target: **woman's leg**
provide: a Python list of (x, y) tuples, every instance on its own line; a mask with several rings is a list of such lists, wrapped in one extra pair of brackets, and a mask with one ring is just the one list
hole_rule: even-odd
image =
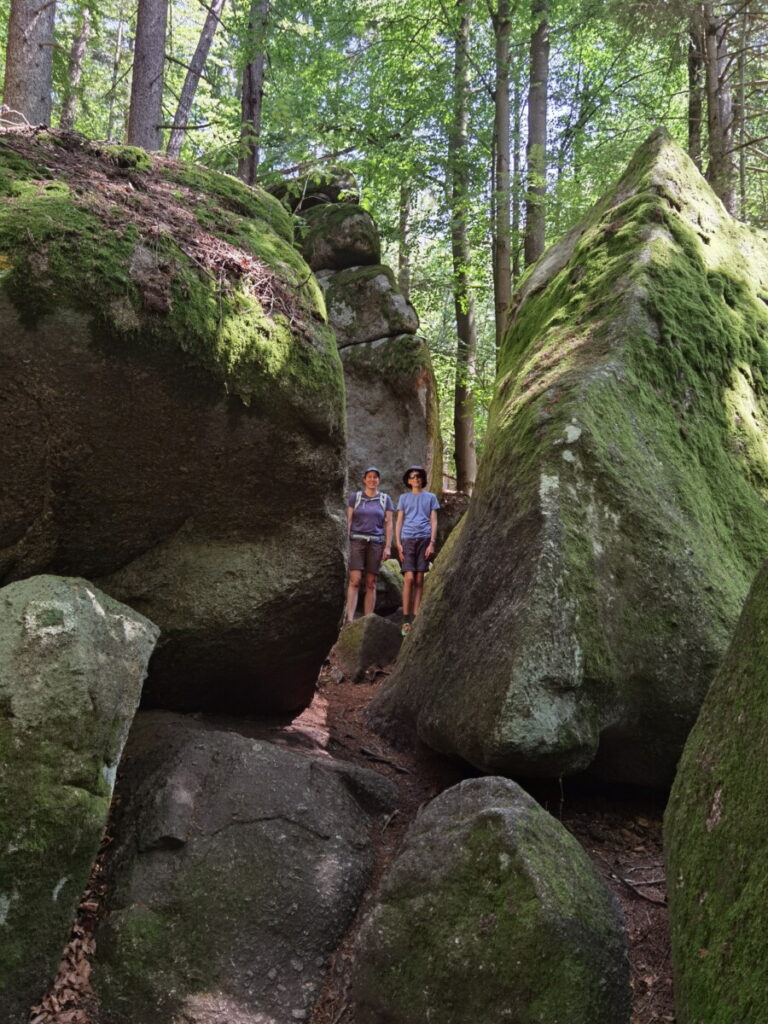
[(353, 621), (358, 601), (358, 593), (362, 575), (362, 570), (351, 570), (349, 574), (349, 581), (347, 593), (346, 612), (345, 620), (348, 623)]
[(365, 576), (364, 615), (372, 614), (375, 608), (376, 594), (376, 583), (377, 577), (375, 573), (367, 572)]

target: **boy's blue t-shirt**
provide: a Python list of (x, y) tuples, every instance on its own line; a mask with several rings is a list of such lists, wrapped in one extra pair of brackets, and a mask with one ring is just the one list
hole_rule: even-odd
[[(363, 493), (357, 508), (353, 514), (350, 532), (370, 536), (383, 537), (385, 533), (385, 513), (394, 510), (391, 498), (381, 492), (377, 492), (376, 496), (369, 498)], [(357, 492), (353, 492), (348, 495), (347, 506), (354, 509)], [(385, 508), (383, 508), (380, 500), (383, 495), (386, 499)]]
[(440, 505), (434, 493), (427, 491), (422, 491), (418, 493), (409, 492), (401, 495), (398, 501), (397, 512), (404, 511), (404, 518), (400, 535), (401, 539), (431, 537), (430, 513), (434, 510), (440, 510)]

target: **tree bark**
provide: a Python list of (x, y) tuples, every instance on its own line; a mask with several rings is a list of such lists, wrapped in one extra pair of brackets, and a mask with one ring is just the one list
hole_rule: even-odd
[(453, 268), (453, 285), (457, 335), (456, 377), (454, 395), (454, 449), (458, 490), (471, 495), (474, 486), (477, 467), (474, 422), (475, 406), (473, 384), (476, 369), (477, 343), (474, 303), (470, 285), (470, 253), (467, 225), (467, 210), (469, 199), (469, 158), (468, 135), (469, 103), (469, 0), (456, 0), (460, 21), (454, 42), (455, 49), (453, 85), (453, 120), (449, 142), (449, 163), (451, 183), (451, 241)]
[(122, 3), (118, 12), (118, 19), (112, 68), (111, 86), (109, 94), (109, 109), (107, 139), (114, 138), (116, 94), (120, 75), (120, 67), (122, 52), (124, 24)]
[(703, 105), (702, 98), (703, 50), (700, 26), (692, 18), (689, 25), (688, 44), (688, 153), (698, 169), (702, 171), (702, 139)]
[(197, 46), (189, 66), (181, 92), (167, 147), (167, 156), (179, 158), (191, 109), (199, 82), (218, 26), (220, 22), (225, 0), (212, 0)]
[(512, 253), (512, 277), (513, 283), (517, 281), (521, 274), (521, 207), (520, 198), (523, 192), (522, 179), (522, 168), (523, 164), (521, 148), (522, 132), (522, 87), (517, 73), (514, 80), (513, 96), (512, 159), (512, 181), (514, 185), (514, 191), (512, 205), (511, 237), (515, 240)]
[(412, 196), (411, 187), (406, 183), (401, 183), (400, 188), (399, 220), (398, 235), (398, 285), (405, 299), (409, 301), (411, 281), (411, 258), (409, 233)]
[(733, 109), (731, 89), (727, 74), (726, 31), (723, 18), (715, 14), (713, 2), (704, 2), (700, 7), (704, 44), (704, 54), (706, 81), (708, 135), (708, 164), (706, 178), (729, 212), (736, 214), (736, 177), (733, 152)]
[(238, 166), (238, 175), (245, 183), (255, 185), (259, 163), (262, 108), (266, 63), (266, 39), (270, 8), (270, 0), (252, 0), (249, 24), (249, 60), (243, 72), (241, 112), (242, 128), (240, 144), (241, 155)]
[(501, 343), (505, 328), (506, 316), (511, 297), (510, 179), (510, 168), (509, 39), (511, 28), (511, 13), (510, 0), (498, 0), (498, 7), (494, 22), (495, 44), (495, 94), (494, 98), (496, 163), (495, 170), (495, 204), (493, 251), (494, 309), (495, 313), (495, 336), (497, 351)]
[(128, 144), (139, 146), (149, 151), (159, 151), (162, 147), (162, 104), (166, 30), (168, 7), (167, 0), (139, 0), (137, 20), (127, 138)]
[(531, 38), (530, 55), (530, 84), (528, 102), (528, 118), (526, 220), (524, 254), (525, 265), (529, 266), (542, 255), (545, 244), (545, 206), (547, 159), (547, 115), (549, 48), (548, 0), (532, 0), (532, 15), (537, 27)]
[(83, 62), (90, 31), (90, 11), (87, 6), (81, 10), (79, 28), (73, 40), (68, 66), (68, 77), (66, 90), (63, 101), (60, 122), (61, 127), (65, 129), (73, 129), (76, 115), (77, 92), (82, 76)]
[(12, 0), (8, 28), (4, 90), (4, 102), (8, 109), (4, 114), (5, 120), (34, 124), (49, 124), (51, 111), (52, 70), (54, 42), (55, 0)]

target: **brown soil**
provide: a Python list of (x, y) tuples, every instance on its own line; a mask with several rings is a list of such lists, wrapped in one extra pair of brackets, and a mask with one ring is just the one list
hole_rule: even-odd
[[(242, 721), (221, 720), (221, 724), (311, 755), (351, 761), (384, 774), (397, 785), (401, 799), (395, 812), (375, 826), (373, 836), (376, 864), (372, 881), (347, 936), (331, 960), (323, 990), (309, 1024), (355, 1024), (350, 997), (351, 952), (361, 923), (374, 901), (380, 880), (396, 853), (404, 833), (422, 805), (448, 787), (476, 773), (467, 764), (445, 760), (425, 748), (407, 752), (394, 750), (367, 728), (364, 715), (370, 698), (392, 670), (373, 670), (362, 684), (352, 684), (335, 665), (327, 662), (320, 675), (317, 694), (311, 706), (293, 722), (270, 719)], [(581, 843), (623, 908), (629, 941), (633, 1008), (631, 1024), (674, 1021), (661, 833), (663, 801), (658, 794), (592, 784), (581, 780), (563, 780), (562, 784), (519, 780)], [(83, 900), (75, 930), (54, 986), (31, 1014), (29, 1024), (97, 1024), (88, 982), (94, 933), (103, 893), (99, 860)]]

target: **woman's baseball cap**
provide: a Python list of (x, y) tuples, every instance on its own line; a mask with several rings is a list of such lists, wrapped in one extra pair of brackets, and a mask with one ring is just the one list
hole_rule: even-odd
[(370, 472), (375, 472), (380, 478), (381, 474), (380, 470), (375, 466), (368, 466), (363, 472), (362, 477), (363, 479)]

